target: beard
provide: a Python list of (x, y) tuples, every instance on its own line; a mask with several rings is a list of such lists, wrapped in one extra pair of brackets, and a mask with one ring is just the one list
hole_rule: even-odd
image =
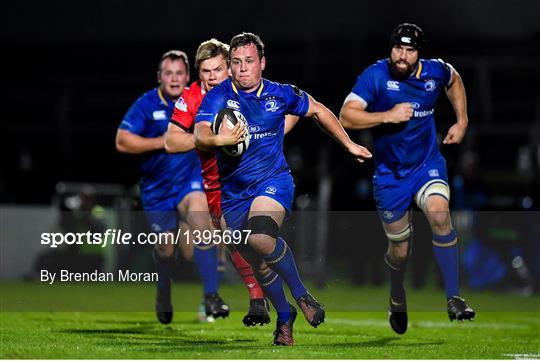
[[(407, 62), (403, 60), (394, 61), (391, 59), (389, 59), (389, 69), (392, 77), (399, 80), (403, 80), (408, 78), (411, 75), (415, 68), (417, 64), (417, 62), (410, 64)], [(402, 63), (407, 65), (406, 68), (401, 68), (397, 67), (397, 63)]]

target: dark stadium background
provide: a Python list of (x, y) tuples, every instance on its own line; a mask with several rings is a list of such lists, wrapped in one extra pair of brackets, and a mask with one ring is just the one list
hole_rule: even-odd
[[(540, 203), (540, 7), (536, 0), (498, 1), (357, 1), (315, 2), (305, 0), (290, 2), (200, 1), (107, 1), (77, 2), (61, 0), (50, 2), (10, 2), (3, 5), (1, 27), (3, 72), (2, 141), (2, 176), (0, 180), (0, 202), (7, 204), (50, 204), (58, 182), (111, 183), (127, 187), (136, 183), (138, 175), (137, 159), (117, 154), (114, 148), (115, 131), (127, 109), (143, 92), (155, 86), (157, 59), (166, 50), (177, 48), (188, 52), (191, 62), (199, 42), (215, 37), (226, 42), (239, 31), (259, 33), (266, 45), (267, 65), (266, 77), (277, 81), (294, 83), (327, 105), (337, 114), (343, 101), (363, 68), (388, 54), (388, 35), (395, 25), (405, 21), (418, 23), (427, 34), (427, 45), (423, 57), (439, 57), (453, 64), (462, 75), (467, 89), (470, 126), (464, 143), (458, 146), (443, 146), (451, 178), (462, 175), (469, 192), (481, 191), (486, 198), (479, 207), (485, 210), (537, 210)], [(305, 120), (286, 138), (286, 153), (297, 178), (297, 195), (316, 196), (320, 179), (328, 174), (332, 179), (331, 211), (373, 210), (370, 187), (371, 163), (359, 168), (311, 121)], [(437, 126), (442, 137), (454, 120), (449, 102), (442, 96), (436, 114)], [(370, 144), (368, 134), (352, 132), (352, 136), (363, 144)], [(336, 240), (337, 249), (345, 240)], [(192, 70), (192, 81), (198, 75)]]

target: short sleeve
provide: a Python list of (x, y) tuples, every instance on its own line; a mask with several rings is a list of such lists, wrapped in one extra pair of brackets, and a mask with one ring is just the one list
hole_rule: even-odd
[(127, 112), (119, 126), (119, 129), (123, 129), (139, 135), (143, 134), (145, 127), (146, 118), (142, 103), (142, 99), (140, 98), (129, 108)]
[(440, 71), (442, 76), (443, 82), (445, 86), (449, 86), (452, 78), (452, 74), (454, 70), (453, 66), (439, 58), (434, 61), (434, 65), (435, 63), (438, 68), (438, 71)]
[(195, 123), (203, 122), (204, 121), (208, 122), (213, 123), (214, 119), (221, 109), (225, 107), (224, 95), (221, 87), (216, 87), (207, 93), (202, 102), (195, 117)]
[(191, 132), (194, 122), (194, 116), (191, 108), (188, 101), (183, 96), (179, 96), (181, 97), (176, 101), (172, 116), (170, 122), (174, 124), (182, 129), (187, 132)]
[(283, 84), (283, 91), (285, 100), (287, 104), (287, 114), (295, 115), (300, 116), (304, 116), (308, 112), (309, 108), (309, 98), (308, 94), (294, 85), (288, 84)]
[(376, 97), (376, 86), (373, 67), (370, 67), (365, 70), (358, 76), (355, 84), (353, 87), (351, 92), (361, 98), (365, 103), (367, 107), (372, 104)]

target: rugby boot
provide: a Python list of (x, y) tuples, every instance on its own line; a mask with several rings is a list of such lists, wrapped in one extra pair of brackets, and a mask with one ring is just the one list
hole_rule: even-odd
[(287, 322), (283, 322), (278, 319), (276, 323), (276, 329), (273, 334), (274, 336), (273, 345), (280, 346), (291, 346), (294, 344), (293, 335), (293, 325), (297, 316), (297, 312), (294, 306), (290, 305), (291, 314), (289, 319)]
[(173, 310), (172, 306), (170, 293), (162, 292), (158, 290), (156, 298), (155, 307), (156, 315), (160, 323), (164, 324), (168, 324), (172, 322), (173, 316)]
[(390, 298), (389, 304), (389, 308), (388, 317), (391, 328), (398, 334), (403, 334), (406, 332), (408, 324), (408, 319), (406, 301), (404, 301), (401, 303), (396, 302)]
[(247, 314), (243, 317), (243, 322), (245, 326), (252, 326), (268, 324), (270, 321), (270, 316), (266, 300), (263, 298), (259, 299), (250, 299), (250, 305)]
[(475, 316), (475, 311), (467, 305), (464, 299), (457, 296), (452, 296), (448, 301), (447, 306), (447, 310), (450, 321), (457, 320), (459, 321), (468, 320), (472, 321)]
[(229, 306), (226, 304), (224, 302), (217, 293), (212, 293), (204, 296), (205, 304), (205, 312), (207, 316), (211, 316), (216, 319), (220, 317), (225, 318), (229, 316)]
[(304, 315), (309, 324), (315, 328), (319, 325), (324, 322), (325, 316), (325, 311), (322, 304), (321, 304), (314, 299), (313, 296), (307, 293), (295, 300), (297, 303)]

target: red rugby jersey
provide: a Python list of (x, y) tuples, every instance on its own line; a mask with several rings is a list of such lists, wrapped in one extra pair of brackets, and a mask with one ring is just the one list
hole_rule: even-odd
[[(193, 133), (194, 127), (194, 121), (199, 107), (207, 91), (202, 88), (199, 80), (191, 84), (191, 86), (183, 91), (181, 97), (177, 100), (170, 122), (181, 128), (186, 132)], [(197, 153), (201, 161), (203, 181), (205, 190), (213, 190), (220, 189), (219, 176), (216, 156), (214, 151), (205, 152), (197, 149)]]

